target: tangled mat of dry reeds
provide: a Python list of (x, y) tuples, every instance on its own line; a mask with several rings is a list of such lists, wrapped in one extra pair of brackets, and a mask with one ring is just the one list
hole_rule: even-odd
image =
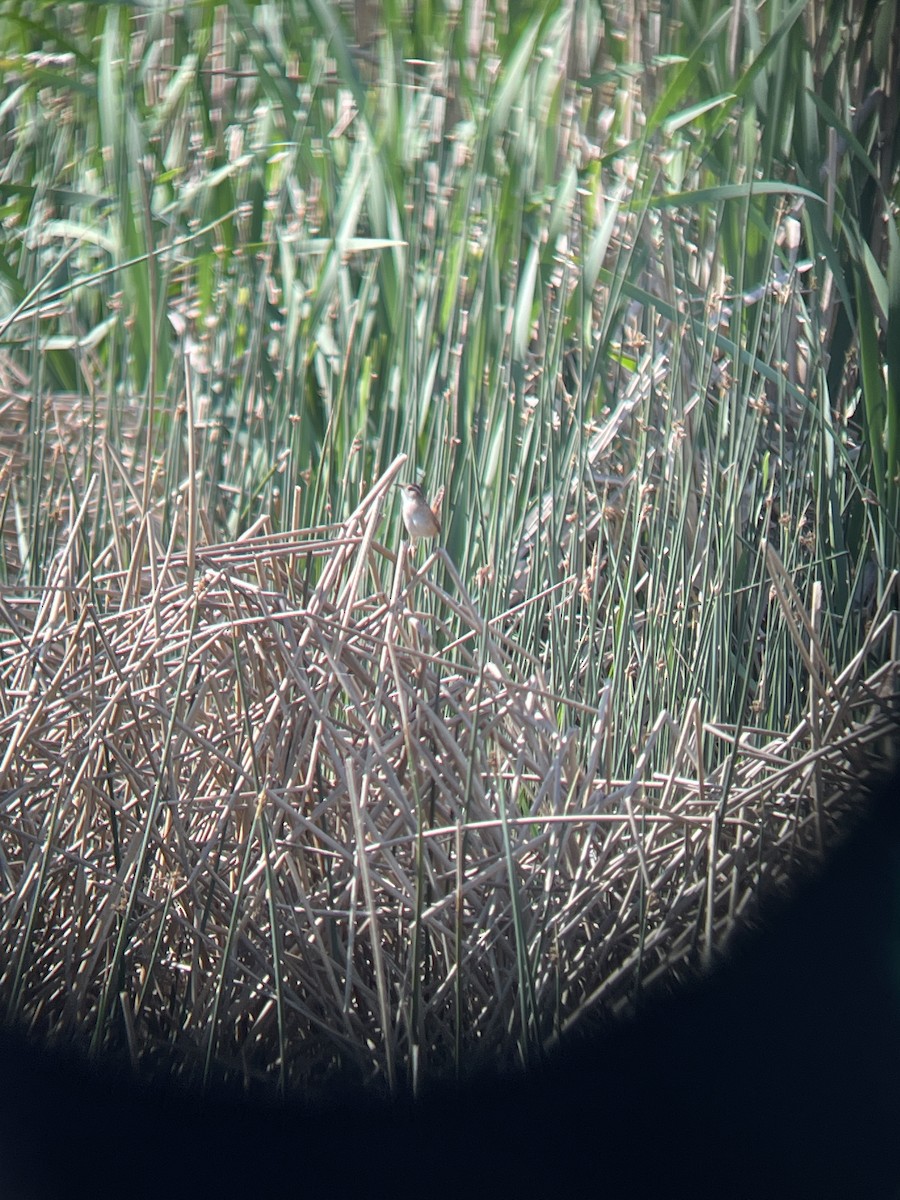
[[(661, 713), (629, 779), (608, 779), (603, 764), (615, 719), (603, 700), (591, 710), (543, 689), (539, 670), (501, 621), (485, 625), (445, 555), (394, 554), (377, 541), (384, 480), (341, 528), (252, 538), (89, 579), (79, 570), (75, 530), (40, 595), (0, 600), (0, 829), (2, 994), (8, 1017), (93, 1050), (127, 1054), (144, 1069), (176, 1070), (185, 1080), (236, 1078), (316, 1093), (337, 1073), (377, 1086), (403, 1086), (481, 1063), (525, 1061), (567, 1032), (628, 1008), (642, 988), (690, 973), (753, 913), (756, 898), (834, 840), (874, 741), (888, 729), (897, 681), (897, 612), (881, 605), (861, 652), (838, 679), (815, 686), (808, 720), (788, 737), (733, 731), (705, 723), (698, 703), (688, 702), (667, 773), (647, 768), (650, 746), (672, 719)], [(703, 745), (733, 749), (717, 769), (705, 770)], [(816, 675), (814, 630), (797, 621)], [(773, 561), (773, 583), (788, 604), (795, 600)], [(586, 753), (576, 753), (580, 723), (588, 733)]]

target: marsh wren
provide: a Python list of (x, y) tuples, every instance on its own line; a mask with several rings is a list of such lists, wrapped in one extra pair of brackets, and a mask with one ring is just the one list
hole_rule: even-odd
[(421, 487), (414, 483), (398, 484), (403, 492), (402, 505), (402, 515), (411, 543), (420, 538), (437, 536), (441, 530), (441, 524), (428, 502)]

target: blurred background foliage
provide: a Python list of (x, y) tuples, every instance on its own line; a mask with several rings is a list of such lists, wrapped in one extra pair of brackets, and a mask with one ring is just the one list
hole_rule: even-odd
[[(549, 688), (590, 705), (613, 702), (620, 735), (610, 770), (627, 770), (653, 717), (698, 697), (708, 720), (788, 729), (808, 703), (808, 670), (771, 597), (761, 538), (775, 547), (805, 604), (821, 584), (820, 636), (835, 675), (855, 655), (896, 563), (900, 502), (900, 243), (897, 225), (900, 16), (893, 0), (578, 3), (192, 2), (73, 4), (3, 0), (0, 20), (0, 583), (12, 590), (40, 587), (77, 512), (88, 505), (80, 536), (86, 579), (183, 541), (191, 521), (212, 540), (231, 540), (261, 522), (275, 531), (339, 522), (398, 452), (431, 493), (443, 486), (443, 543), (489, 618), (501, 618), (544, 667)], [(391, 506), (382, 532), (388, 544), (400, 537), (399, 511)]]

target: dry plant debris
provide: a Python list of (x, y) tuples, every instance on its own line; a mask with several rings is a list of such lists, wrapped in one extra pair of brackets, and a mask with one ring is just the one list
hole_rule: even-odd
[(750, 917), (762, 888), (779, 886), (837, 836), (862, 769), (895, 721), (898, 616), (885, 599), (854, 662), (835, 680), (816, 657), (814, 624), (770, 555), (773, 586), (804, 647), (814, 684), (808, 719), (788, 736), (711, 726), (696, 699), (687, 703), (667, 773), (647, 769), (648, 750), (673, 717), (660, 713), (628, 779), (607, 778), (603, 765), (616, 720), (603, 694), (594, 709), (547, 692), (537, 663), (513, 639), (509, 622), (484, 622), (443, 550), (422, 558), (385, 549), (377, 537), (387, 475), (342, 527), (252, 538), (153, 561), (152, 567), (91, 577), (79, 570), (74, 531), (47, 586), (30, 597), (0, 597), (0, 830), (2, 994), (8, 1014), (38, 1030), (199, 1079), (228, 1075), (316, 1092), (337, 1072), (390, 1088), (485, 1062), (525, 1060), (566, 1032), (627, 1008), (643, 987), (689, 974)]

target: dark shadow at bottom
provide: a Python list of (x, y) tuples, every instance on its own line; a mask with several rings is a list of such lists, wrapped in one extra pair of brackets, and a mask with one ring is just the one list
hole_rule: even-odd
[(379, 1103), (349, 1091), (327, 1106), (244, 1102), (241, 1098), (142, 1085), (70, 1055), (42, 1050), (10, 1032), (0, 1032), (0, 1195), (5, 1200), (53, 1200), (65, 1196), (119, 1194), (132, 1196), (312, 1194), (368, 1196), (634, 1196), (867, 1198), (900, 1197), (900, 779), (877, 785), (868, 815), (819, 876), (771, 916), (764, 933), (742, 938), (725, 964), (698, 986), (652, 1004), (637, 1018), (596, 1041), (572, 1043), (549, 1064), (523, 1078), (484, 1077), (461, 1088), (437, 1087), (417, 1102)]

